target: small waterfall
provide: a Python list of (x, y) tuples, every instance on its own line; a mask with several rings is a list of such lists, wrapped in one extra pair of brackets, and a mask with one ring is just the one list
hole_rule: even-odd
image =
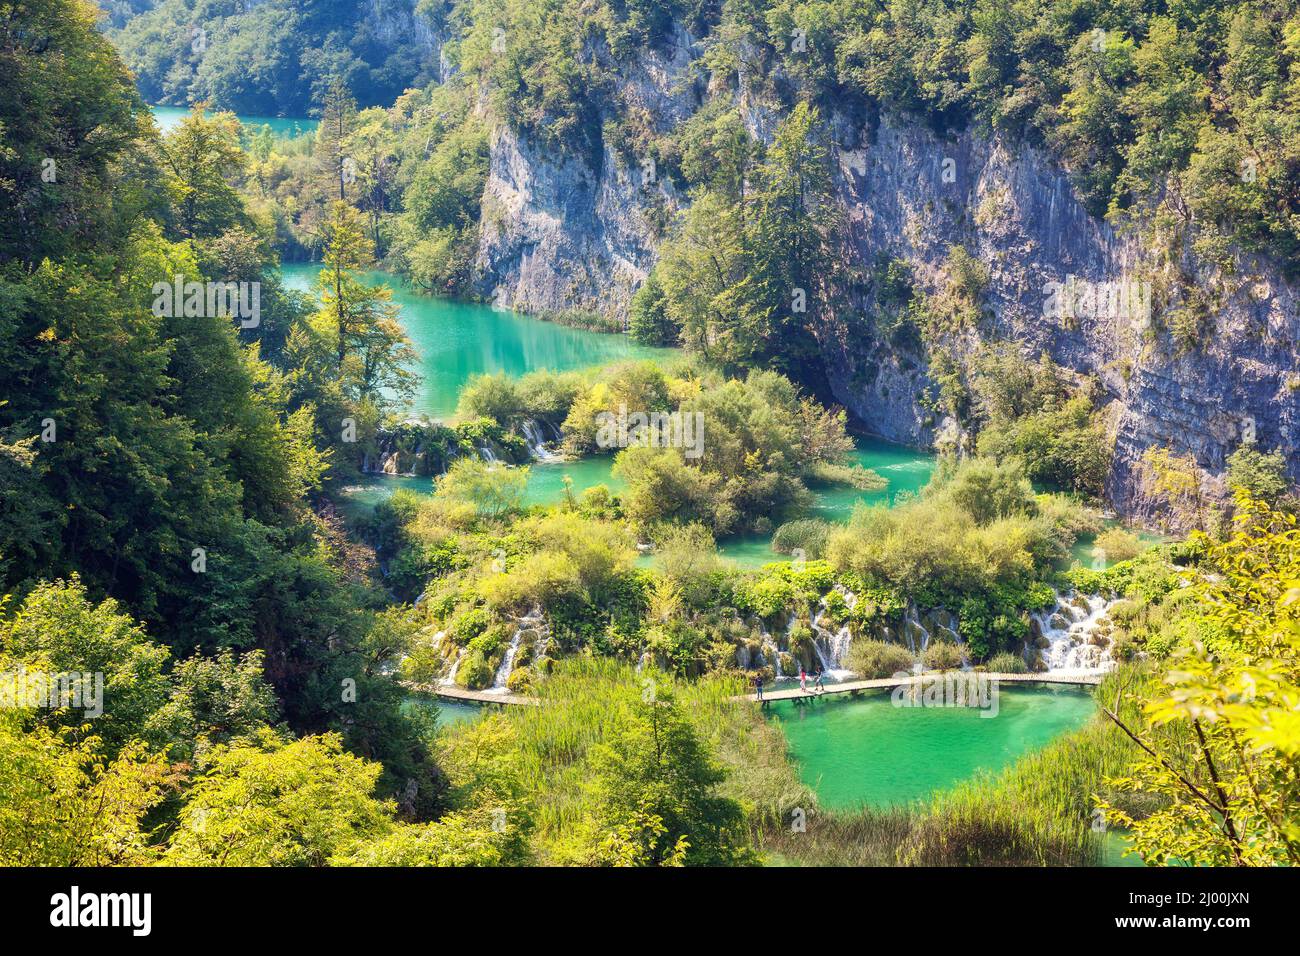
[(457, 672), (466, 653), (466, 649), (460, 649), (454, 662), (446, 677), (443, 678), (440, 682), (442, 686), (453, 686), (455, 683), (455, 679)]
[(909, 604), (901, 629), (902, 635), (909, 649), (913, 655), (919, 655), (925, 651), (929, 644), (932, 635), (922, 624), (916, 608), (914, 604)]
[(780, 656), (780, 651), (774, 639), (763, 643), (763, 654), (765, 663), (771, 663), (774, 670), (774, 680), (778, 680), (783, 678)]
[(531, 455), (535, 459), (541, 461), (557, 460), (560, 456), (549, 450), (545, 445), (546, 439), (543, 427), (539, 422), (530, 419), (523, 422), (521, 427)]
[(1041, 659), (1049, 673), (1091, 673), (1107, 671), (1114, 667), (1115, 662), (1111, 655), (1112, 638), (1098, 633), (1098, 626), (1115, 602), (1098, 595), (1082, 595), (1071, 592), (1064, 596), (1057, 594), (1055, 605), (1048, 610), (1031, 615), (1048, 647), (1041, 649)]
[(832, 633), (815, 621), (812, 626), (815, 632), (814, 648), (823, 672), (835, 680), (843, 680), (851, 676), (851, 672), (841, 667), (844, 656), (851, 642), (851, 632), (846, 624), (838, 632)]
[(514, 663), (525, 628), (521, 625), (516, 630), (496, 672), (491, 689), (494, 692), (504, 692), (508, 690), (507, 681), (513, 669)]
[(933, 638), (938, 637), (942, 632), (959, 650), (962, 670), (971, 670), (972, 666), (967, 649), (967, 643), (959, 631), (959, 618), (952, 612), (944, 608), (938, 608), (929, 612), (926, 616), (931, 625), (929, 632)]
[(514, 668), (514, 664), (524, 635), (531, 633), (535, 635), (535, 648), (540, 646), (541, 638), (538, 628), (545, 623), (540, 608), (535, 608), (529, 614), (517, 621), (516, 629), (499, 666), (495, 674), (493, 683), (490, 689), (492, 692), (503, 693), (508, 691), (508, 679)]
[(766, 628), (761, 628), (761, 651), (765, 665), (770, 664), (774, 669), (774, 680), (783, 678), (780, 659), (780, 650), (776, 640)]
[[(811, 626), (814, 633), (814, 648), (824, 673), (836, 681), (848, 679), (853, 673), (841, 667), (852, 640), (852, 634), (847, 623), (834, 633), (820, 623), (828, 608), (824, 598), (811, 618)], [(837, 585), (836, 589), (844, 598), (846, 606), (852, 608), (856, 603), (856, 596)]]
[(798, 622), (798, 614), (792, 613), (788, 619), (785, 631), (785, 642), (788, 651), (791, 646), (791, 636), (795, 627)]
[(485, 445), (477, 449), (483, 460), (490, 463), (495, 463), (498, 461), (497, 457), (491, 447)]

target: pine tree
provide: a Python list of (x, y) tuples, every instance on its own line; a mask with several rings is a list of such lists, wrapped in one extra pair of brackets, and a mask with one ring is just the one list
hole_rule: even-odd
[(357, 103), (342, 80), (336, 78), (331, 83), (323, 99), (321, 120), (318, 128), (314, 152), (318, 177), (325, 195), (330, 195), (337, 189), (337, 199), (347, 201), (347, 188), (355, 177), (355, 166), (347, 153), (349, 139), (356, 126)]

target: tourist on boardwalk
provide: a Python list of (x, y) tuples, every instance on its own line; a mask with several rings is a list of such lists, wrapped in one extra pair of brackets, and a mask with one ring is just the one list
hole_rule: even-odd
[(824, 693), (825, 691), (824, 677), (823, 670), (819, 667), (815, 674), (814, 688), (819, 693)]
[(762, 673), (755, 674), (754, 680), (756, 688), (756, 694), (757, 700), (761, 702), (763, 699), (763, 689), (764, 683)]
[(800, 673), (800, 688), (802, 692), (807, 693), (806, 678), (807, 677), (805, 669), (801, 666)]

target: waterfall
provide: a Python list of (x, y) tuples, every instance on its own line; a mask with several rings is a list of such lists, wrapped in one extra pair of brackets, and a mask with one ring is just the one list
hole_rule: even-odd
[[(824, 674), (837, 681), (848, 679), (853, 673), (841, 667), (852, 640), (850, 627), (846, 624), (834, 633), (820, 623), (827, 609), (824, 598), (811, 618), (811, 626), (815, 636), (813, 644)], [(836, 590), (844, 595), (846, 606), (851, 608), (856, 602), (855, 595), (851, 604), (849, 600), (851, 594), (837, 586)]]
[(485, 445), (477, 449), (479, 452), (483, 460), (490, 463), (495, 463), (498, 461), (497, 457), (491, 447)]
[(508, 679), (513, 670), (515, 661), (524, 635), (530, 633), (534, 634), (535, 640), (534, 660), (542, 639), (538, 628), (544, 624), (544, 619), (540, 608), (534, 608), (529, 614), (519, 619), (514, 633), (494, 677), (493, 683), (490, 689), (492, 692), (505, 693), (508, 689)]
[(901, 633), (909, 649), (913, 655), (918, 655), (924, 652), (928, 646), (932, 635), (921, 623), (915, 604), (909, 604), (901, 629)]
[(793, 631), (798, 622), (798, 614), (792, 613), (787, 622), (785, 633), (785, 638), (787, 650), (791, 647), (790, 639)]
[(442, 686), (454, 686), (456, 674), (463, 659), (466, 653), (466, 649), (460, 649), (454, 662), (448, 674), (440, 682)]
[(530, 419), (523, 422), (521, 427), (531, 455), (535, 459), (541, 461), (557, 460), (560, 456), (549, 450), (545, 444), (546, 439), (543, 427), (540, 423)]
[[(1066, 595), (1056, 594), (1056, 602), (1049, 610), (1035, 613), (1032, 617), (1048, 646), (1042, 649), (1041, 658), (1049, 673), (1092, 673), (1110, 670), (1116, 664), (1111, 655), (1112, 638), (1099, 633), (1098, 626), (1115, 602), (1096, 595), (1080, 595), (1073, 591)], [(1077, 606), (1080, 600), (1086, 607)]]
[(766, 628), (762, 628), (760, 623), (761, 631), (761, 650), (765, 664), (771, 664), (774, 669), (774, 681), (783, 678), (781, 667), (779, 647), (776, 640)]
[(508, 689), (507, 684), (508, 679), (513, 669), (514, 661), (517, 655), (522, 637), (526, 629), (521, 625), (516, 630), (496, 672), (491, 689), (494, 692), (504, 692)]

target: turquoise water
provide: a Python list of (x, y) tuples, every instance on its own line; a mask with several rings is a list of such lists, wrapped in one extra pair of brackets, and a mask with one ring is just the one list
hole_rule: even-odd
[[(1095, 536), (1090, 534), (1080, 535), (1070, 550), (1069, 565), (1100, 570), (1108, 568), (1117, 563), (1114, 559), (1101, 560), (1093, 551)], [(1166, 535), (1139, 529), (1133, 531), (1145, 548), (1169, 542), (1174, 540)], [(1118, 525), (1118, 521), (1110, 520), (1105, 523), (1107, 527)]]
[(1109, 829), (1103, 836), (1102, 865), (1108, 867), (1144, 867), (1145, 864), (1140, 856), (1132, 853), (1125, 855), (1125, 851), (1132, 846), (1132, 835), (1127, 831), (1116, 829)]
[[(379, 271), (365, 275), (366, 282), (387, 284), (393, 291), (393, 302), (400, 306), (400, 319), (419, 354), (423, 381), (411, 411), (437, 418), (449, 418), (454, 414), (460, 387), (474, 374), (505, 372), (513, 377), (541, 369), (564, 371), (602, 365), (623, 359), (661, 357), (677, 354), (675, 350), (639, 346), (627, 336), (574, 329), (481, 304), (424, 296), (407, 288), (397, 277)], [(310, 290), (319, 272), (319, 264), (286, 264), (282, 271), (287, 288)]]
[(888, 692), (857, 698), (829, 698), (801, 703), (786, 701), (769, 704), (771, 718), (781, 724), (802, 781), (816, 791), (822, 805), (831, 809), (851, 809), (863, 804), (874, 807), (906, 804), (923, 799), (983, 771), (995, 772), (1061, 734), (1081, 727), (1095, 711), (1090, 693), (1072, 688), (1000, 687), (996, 717), (982, 717), (979, 709), (954, 707), (895, 707)]
[(847, 521), (856, 506), (896, 502), (900, 495), (917, 493), (930, 481), (936, 462), (936, 456), (872, 438), (856, 439), (854, 450), (849, 453), (847, 464), (858, 465), (874, 470), (890, 482), (884, 489), (874, 492), (863, 492), (848, 486), (812, 487), (815, 498), (814, 515), (832, 521)]
[[(239, 115), (238, 119), (248, 133), (254, 133), (264, 125), (269, 126), (273, 134), (280, 137), (294, 138), (314, 133), (318, 125), (318, 120), (302, 117), (268, 117)], [(184, 117), (191, 112), (188, 108), (164, 106), (150, 106), (155, 122), (161, 131), (165, 133), (177, 126)]]
[[(606, 484), (615, 493), (625, 488), (624, 483), (610, 475), (612, 458), (603, 456), (565, 462), (535, 462), (530, 465), (525, 500), (526, 505), (546, 505), (558, 503), (564, 498), (564, 476), (570, 476), (573, 481), (573, 492), (576, 497), (584, 490), (599, 484)], [(435, 479), (427, 477), (366, 475), (357, 484), (344, 489), (349, 503), (354, 508), (368, 509), (389, 497), (395, 490), (402, 488), (425, 494), (432, 494)]]
[(482, 714), (484, 709), (476, 705), (432, 698), (425, 694), (414, 694), (406, 698), (402, 705), (402, 711), (408, 714), (411, 710), (436, 708), (438, 713), (438, 726), (447, 726), (477, 720)]

